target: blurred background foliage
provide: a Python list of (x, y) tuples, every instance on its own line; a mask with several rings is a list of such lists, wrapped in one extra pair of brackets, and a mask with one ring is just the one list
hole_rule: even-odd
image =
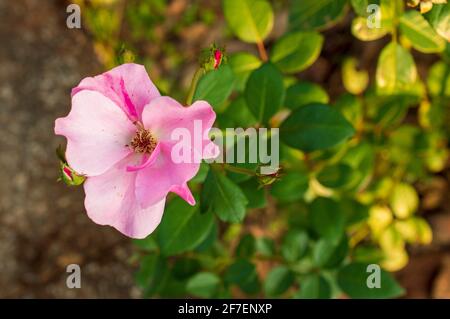
[[(448, 165), (449, 150), (450, 48), (450, 6), (442, 1), (364, 0), (256, 0), (191, 1), (185, 0), (79, 0), (89, 31), (95, 40), (95, 50), (106, 69), (122, 63), (134, 61), (145, 65), (152, 79), (163, 93), (184, 101), (192, 77), (199, 65), (200, 50), (215, 42), (226, 46), (227, 60), (218, 70), (209, 70), (200, 80), (194, 99), (207, 99), (218, 113), (216, 125), (222, 129), (229, 127), (280, 127), (282, 173), (264, 179), (257, 174), (242, 175), (236, 172), (256, 172), (258, 165), (240, 164), (224, 168), (203, 164), (198, 176), (191, 182), (199, 204), (192, 208), (178, 198), (173, 198), (168, 205), (161, 225), (156, 233), (144, 240), (136, 241), (137, 251), (134, 261), (141, 265), (135, 279), (145, 296), (176, 297), (180, 296), (211, 297), (264, 297), (328, 298), (346, 295), (350, 297), (399, 297), (404, 292), (391, 274), (408, 265), (408, 247), (430, 244), (434, 235), (423, 213), (419, 189), (431, 184)], [(373, 262), (383, 267), (381, 289), (368, 289), (366, 266)], [(376, 24), (377, 12), (370, 9), (369, 4), (379, 5), (379, 27), (369, 29), (368, 20)]]

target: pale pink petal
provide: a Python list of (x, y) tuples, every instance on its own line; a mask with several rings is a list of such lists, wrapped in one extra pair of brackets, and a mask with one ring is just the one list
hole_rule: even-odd
[(78, 174), (89, 176), (94, 176), (102, 174), (119, 161), (131, 153), (131, 148), (127, 146), (130, 142), (136, 131), (136, 127), (132, 124), (124, 113), (109, 99), (100, 93), (92, 91), (85, 90), (73, 96), (72, 101), (72, 108), (67, 117), (57, 119), (55, 123), (55, 134), (66, 136), (67, 140), (66, 158), (69, 164)]
[(191, 205), (194, 206), (196, 203), (195, 199), (192, 194), (189, 188), (185, 182), (183, 185), (175, 185), (170, 188), (170, 192), (176, 193), (178, 195)]
[(208, 134), (215, 120), (216, 115), (211, 106), (206, 101), (198, 101), (188, 107), (184, 107), (172, 98), (164, 96), (152, 100), (145, 108), (142, 115), (142, 119), (144, 126), (152, 132), (159, 141), (165, 141), (178, 142), (173, 140), (173, 134), (178, 129), (187, 130), (190, 134), (190, 144), (193, 150), (199, 154), (199, 162), (202, 158), (207, 159), (216, 154), (218, 150), (205, 152), (205, 149), (212, 149), (208, 145), (211, 143)]
[(144, 209), (139, 204), (136, 198), (135, 189), (136, 172), (127, 172), (126, 168), (135, 157), (134, 155), (130, 155), (102, 175), (88, 178), (84, 184), (85, 194), (86, 192), (85, 205), (88, 216), (96, 223), (102, 225), (109, 225), (115, 228), (126, 236), (134, 238), (144, 238), (154, 231), (159, 224), (163, 214), (165, 202), (165, 197), (160, 198), (158, 201)]
[(142, 112), (145, 106), (153, 99), (160, 96), (160, 94), (155, 86), (150, 79), (146, 71), (144, 66), (132, 63), (128, 63), (119, 66), (109, 71), (94, 77), (88, 77), (82, 80), (79, 85), (72, 90), (72, 96), (83, 90), (91, 90), (99, 92), (111, 99), (127, 114), (131, 121), (140, 120)]
[(128, 165), (126, 169), (131, 172), (132, 171), (137, 171), (142, 169), (148, 166), (154, 164), (157, 159), (160, 152), (160, 144), (158, 143), (153, 151), (150, 155), (151, 156), (145, 155), (144, 156), (143, 154), (141, 163), (137, 165)]
[(151, 165), (137, 172), (136, 185), (136, 197), (143, 208), (153, 205), (165, 197), (171, 191), (181, 194), (183, 198), (191, 204), (195, 202), (186, 191), (183, 187), (187, 188), (186, 183), (196, 175), (200, 167), (200, 163), (173, 163), (171, 156), (171, 149), (173, 145), (169, 143), (161, 142), (161, 150), (157, 160)]

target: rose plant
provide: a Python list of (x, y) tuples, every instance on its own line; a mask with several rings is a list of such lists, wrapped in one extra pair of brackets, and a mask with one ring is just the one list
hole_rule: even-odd
[[(362, 0), (293, 0), (288, 2), (289, 22), (285, 34), (268, 39), (276, 22), (272, 3), (282, 7), (278, 1), (256, 0), (222, 0), (222, 10), (230, 35), (248, 44), (254, 44), (256, 50), (229, 53), (215, 45), (205, 52), (183, 104), (160, 94), (141, 65), (125, 64), (94, 78), (85, 78), (72, 93), (72, 110), (66, 118), (56, 120), (55, 132), (68, 139), (66, 154), (61, 156), (63, 179), (70, 181), (77, 177), (85, 184), (87, 214), (97, 223), (111, 225), (127, 236), (138, 238), (135, 260), (141, 265), (135, 279), (145, 296), (176, 297), (263, 297), (328, 298), (346, 296), (354, 298), (388, 298), (401, 296), (404, 292), (391, 273), (404, 268), (408, 261), (408, 245), (430, 244), (433, 235), (427, 221), (419, 215), (420, 199), (415, 186), (443, 170), (448, 160), (450, 76), (450, 5), (445, 1)], [(261, 174), (262, 161), (252, 163), (248, 161), (229, 163), (210, 162), (218, 153), (209, 138), (203, 138), (200, 148), (191, 147), (206, 161), (193, 164), (175, 163), (169, 154), (174, 145), (168, 137), (173, 129), (182, 127), (192, 132), (194, 120), (202, 120), (205, 137), (212, 127), (224, 133), (227, 128), (276, 128), (280, 134), (265, 133), (258, 142), (268, 144), (279, 137), (280, 168), (271, 174)], [(320, 84), (304, 80), (301, 74), (319, 60), (326, 41), (323, 32), (346, 18), (352, 18), (350, 33), (360, 41), (384, 41), (375, 70), (360, 70), (358, 57), (345, 56), (339, 61), (345, 93), (333, 98)], [(433, 55), (435, 63), (425, 72), (419, 72), (415, 60), (416, 53)], [(368, 265), (380, 265), (380, 288), (372, 288), (367, 284), (370, 273)], [(247, 136), (242, 135), (220, 150), (231, 154)], [(252, 152), (250, 143), (246, 143), (246, 156)]]

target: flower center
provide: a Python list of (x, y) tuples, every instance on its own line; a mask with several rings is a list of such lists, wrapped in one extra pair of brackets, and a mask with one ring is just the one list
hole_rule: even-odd
[(139, 128), (139, 129), (136, 133), (136, 134), (131, 141), (130, 145), (136, 153), (146, 153), (151, 154), (155, 148), (157, 144), (157, 142), (156, 138), (154, 138), (149, 130), (143, 128)]

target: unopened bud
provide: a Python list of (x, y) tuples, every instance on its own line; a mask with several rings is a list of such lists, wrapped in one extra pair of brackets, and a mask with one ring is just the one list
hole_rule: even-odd
[(205, 71), (208, 71), (218, 69), (222, 64), (226, 62), (226, 57), (225, 50), (223, 47), (219, 47), (215, 44), (213, 44), (210, 48), (206, 49), (202, 52), (202, 56), (200, 60), (201, 67), (205, 69)]
[(61, 169), (60, 167), (61, 173), (61, 179), (66, 185), (73, 186), (78, 186), (80, 185), (84, 182), (86, 178), (82, 175), (78, 175), (75, 171), (66, 164), (61, 162)]

